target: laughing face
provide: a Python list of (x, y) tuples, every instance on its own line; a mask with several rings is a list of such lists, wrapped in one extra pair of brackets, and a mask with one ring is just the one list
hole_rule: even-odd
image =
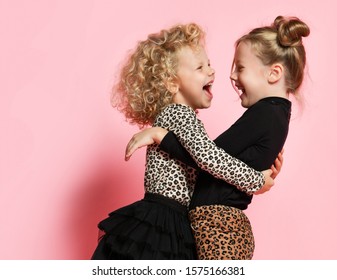
[(214, 69), (210, 67), (210, 63), (204, 48), (200, 45), (197, 49), (186, 47), (179, 51), (178, 56), (178, 69), (177, 74), (178, 78), (177, 85), (177, 91), (174, 97), (174, 102), (187, 105), (191, 107), (195, 110), (210, 107), (213, 96), (211, 90), (215, 75)]
[(268, 96), (269, 86), (268, 80), (268, 76), (270, 72), (270, 67), (263, 64), (261, 60), (257, 57), (252, 48), (250, 42), (243, 41), (237, 46), (234, 58), (234, 62), (232, 72), (230, 78), (234, 87), (234, 88), (239, 95), (241, 100), (241, 105), (246, 108), (251, 106), (261, 99)]

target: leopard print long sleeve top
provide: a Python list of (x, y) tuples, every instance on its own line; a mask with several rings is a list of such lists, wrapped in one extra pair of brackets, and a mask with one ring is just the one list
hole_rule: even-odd
[[(223, 180), (235, 186), (239, 189), (249, 194), (252, 194), (263, 186), (264, 182), (264, 177), (262, 173), (251, 168), (241, 161), (232, 157), (223, 150), (215, 145), (213, 141), (209, 138), (201, 121), (197, 118), (196, 114), (192, 108), (188, 106), (180, 104), (171, 104), (166, 107), (157, 117), (153, 125), (164, 128), (173, 132), (201, 169), (207, 171), (215, 177)], [(189, 205), (196, 178), (196, 170), (175, 159), (171, 159), (168, 154), (160, 150), (158, 144), (148, 145), (147, 154), (147, 161), (144, 181), (145, 187), (145, 191), (160, 194), (175, 200), (187, 206)]]

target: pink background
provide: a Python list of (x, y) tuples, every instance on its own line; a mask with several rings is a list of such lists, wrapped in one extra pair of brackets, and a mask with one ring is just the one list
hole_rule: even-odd
[(207, 31), (208, 53), (217, 76), (213, 91), (215, 96), (211, 108), (199, 113), (212, 139), (236, 120), (244, 112), (228, 79), (235, 39), (251, 28), (271, 23), (277, 15), (297, 15), (311, 27), (311, 35), (306, 41), (309, 74), (303, 88), (307, 103), (302, 113), (295, 104), (288, 138), (285, 148), (285, 164), (272, 191), (256, 198), (247, 212), (254, 229), (256, 240), (255, 259), (337, 259), (337, 226), (336, 219), (337, 205), (336, 160), (337, 156), (336, 109), (337, 96), (335, 88), (336, 76), (336, 7), (334, 0), (309, 1), (303, 0), (291, 1), (249, 0), (223, 1), (181, 0), (163, 1), (151, 0), (135, 1), (127, 0), (119, 1), (97, 0), (47, 1), (1, 0), (0, 5), (0, 29), (1, 35), (0, 72), (0, 259), (89, 259), (96, 245), (97, 224), (108, 212), (142, 197), (145, 149), (139, 150), (129, 162), (123, 162), (124, 150), (129, 138), (139, 129), (126, 123), (122, 115), (109, 105), (109, 88), (120, 63), (128, 50), (148, 34), (177, 23), (197, 22)]

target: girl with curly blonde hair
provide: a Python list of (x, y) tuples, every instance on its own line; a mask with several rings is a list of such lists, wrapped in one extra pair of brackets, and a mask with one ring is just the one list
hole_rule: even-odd
[[(273, 180), (270, 176), (271, 170), (259, 172), (251, 168), (242, 162), (230, 156), (223, 150), (217, 147), (209, 138), (201, 122), (196, 115), (196, 109), (209, 108), (213, 96), (211, 90), (215, 72), (211, 66), (204, 47), (204, 32), (196, 23), (178, 25), (151, 35), (145, 40), (140, 42), (123, 67), (119, 80), (113, 91), (112, 102), (125, 116), (128, 121), (141, 127), (151, 125), (169, 130), (175, 133), (181, 142), (198, 164), (199, 168), (208, 172), (219, 179), (224, 180), (251, 194), (268, 190), (273, 184)], [(114, 211), (98, 225), (103, 234), (91, 259), (196, 259), (196, 249), (188, 218), (188, 207), (193, 190), (196, 177), (196, 170), (177, 160), (170, 158), (168, 154), (160, 150), (156, 143), (148, 147), (146, 157), (146, 165), (144, 182), (145, 194), (143, 199)]]

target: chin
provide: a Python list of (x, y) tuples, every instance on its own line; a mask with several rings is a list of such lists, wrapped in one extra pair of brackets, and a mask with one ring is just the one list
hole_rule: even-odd
[(204, 104), (203, 109), (206, 109), (210, 107), (211, 106), (211, 102), (207, 103), (209, 104)]
[(241, 106), (245, 108), (248, 108), (249, 107), (247, 103), (248, 102), (244, 102), (243, 99), (241, 102)]

